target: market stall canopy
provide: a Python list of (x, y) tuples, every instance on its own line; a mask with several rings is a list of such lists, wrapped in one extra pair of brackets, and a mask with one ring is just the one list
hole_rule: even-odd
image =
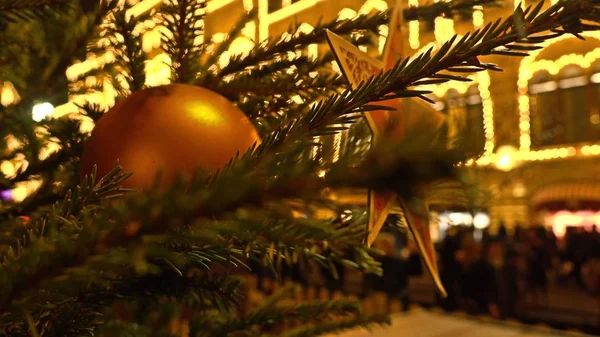
[(532, 197), (532, 205), (537, 209), (569, 209), (574, 208), (585, 209), (589, 208), (594, 209), (600, 209), (600, 182), (596, 181), (576, 181), (574, 182), (563, 182), (544, 187), (538, 190)]
[(391, 327), (375, 328), (370, 332), (363, 330), (355, 330), (335, 336), (344, 337), (461, 337), (465, 336), (506, 337), (556, 337), (560, 336), (581, 337), (588, 335), (571, 332), (567, 332), (534, 326), (530, 326), (504, 321), (486, 320), (446, 313), (430, 312), (418, 309), (412, 310), (407, 313), (394, 316)]

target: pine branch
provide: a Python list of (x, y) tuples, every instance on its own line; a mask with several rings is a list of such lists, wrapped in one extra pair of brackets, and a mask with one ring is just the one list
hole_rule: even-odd
[(117, 63), (125, 69), (127, 69), (128, 81), (130, 89), (133, 92), (143, 89), (145, 82), (144, 60), (146, 61), (145, 53), (142, 51), (140, 39), (136, 39), (133, 35), (134, 30), (140, 21), (140, 17), (128, 17), (126, 11), (129, 6), (125, 6), (122, 10), (114, 13), (115, 33), (119, 34), (118, 36), (122, 37), (123, 41), (120, 47), (116, 49), (121, 51), (116, 56), (122, 58)]
[(467, 16), (472, 14), (479, 6), (481, 10), (485, 7), (502, 7), (503, 5), (502, 1), (494, 0), (455, 0), (451, 1), (443, 1), (426, 4), (418, 7), (411, 7), (403, 10), (403, 16), (406, 21), (411, 21), (415, 20), (424, 21), (432, 21), (436, 18), (442, 16), (442, 17), (451, 18), (457, 15)]
[[(452, 166), (458, 158), (452, 154), (414, 149), (412, 153), (405, 147), (388, 153), (376, 148), (360, 167), (349, 167), (344, 163), (332, 164), (324, 180), (315, 175), (318, 163), (296, 161), (309, 138), (332, 131), (330, 125), (357, 113), (382, 108), (365, 104), (383, 98), (419, 96), (422, 92), (405, 89), (421, 79), (440, 78), (437, 72), (454, 67), (466, 67), (474, 71), (487, 69), (472, 58), (481, 54), (490, 53), (496, 48), (526, 39), (520, 32), (531, 34), (558, 29), (577, 33), (576, 29), (592, 29), (580, 23), (580, 16), (587, 20), (598, 19), (597, 5), (590, 0), (564, 0), (534, 18), (527, 12), (519, 14), (501, 24), (497, 23), (466, 37), (450, 50), (452, 43), (448, 43), (432, 56), (431, 52), (422, 53), (412, 62), (402, 61), (389, 71), (375, 77), (355, 90), (348, 90), (320, 103), (306, 115), (285, 125), (274, 136), (263, 138), (263, 143), (229, 165), (207, 182), (206, 177), (200, 177), (190, 183), (177, 182), (166, 191), (149, 191), (144, 198), (125, 198), (123, 206), (114, 207), (82, 221), (84, 230), (74, 243), (71, 236), (60, 235), (53, 241), (38, 240), (20, 258), (0, 271), (0, 308), (4, 310), (25, 299), (24, 294), (48, 280), (65, 274), (66, 270), (82, 266), (107, 252), (118, 254), (121, 250), (109, 248), (129, 247), (140, 240), (167, 233), (174, 228), (195, 219), (222, 217), (243, 207), (262, 206), (296, 198), (306, 199), (317, 198), (325, 188), (353, 187), (366, 188), (383, 188), (395, 191), (403, 195), (410, 194), (414, 183), (452, 175)], [(382, 163), (381, 158), (397, 159)]]
[[(289, 51), (300, 49), (312, 44), (325, 43), (326, 39), (325, 31), (329, 30), (339, 35), (345, 35), (362, 31), (368, 31), (378, 36), (378, 27), (387, 24), (389, 20), (389, 10), (372, 14), (360, 15), (355, 18), (347, 20), (337, 20), (324, 24), (319, 24), (309, 33), (300, 33), (296, 27), (292, 27), (278, 38), (262, 41), (246, 56), (240, 55), (231, 59), (229, 64), (218, 72), (216, 77), (220, 78), (241, 71), (246, 68), (258, 66), (263, 62), (270, 60), (273, 56), (282, 55)], [(458, 0), (458, 1), (434, 3), (418, 7), (412, 7), (404, 10), (405, 20), (432, 20), (440, 16), (452, 17), (457, 14), (471, 14), (476, 6), (498, 6), (502, 3), (498, 0)]]
[(114, 63), (105, 65), (105, 72), (107, 72), (112, 80), (114, 89), (118, 89), (124, 87), (119, 83), (119, 79), (124, 79), (128, 86), (127, 90), (123, 90), (118, 94), (123, 96), (128, 92), (138, 91), (144, 88), (146, 79), (145, 68), (146, 54), (142, 51), (141, 40), (138, 36), (140, 33), (141, 22), (149, 18), (150, 12), (135, 17), (127, 14), (127, 10), (133, 6), (127, 3), (124, 6), (110, 11), (106, 21), (101, 27), (100, 38), (108, 41), (108, 45), (96, 43), (89, 48), (91, 52), (101, 55), (108, 50), (112, 51), (116, 59)]
[(340, 35), (346, 35), (354, 32), (368, 30), (376, 34), (379, 26), (387, 23), (388, 17), (388, 12), (381, 12), (373, 15), (362, 15), (350, 20), (334, 21), (324, 24), (319, 24), (309, 33), (302, 33), (293, 28), (289, 31), (283, 34), (279, 38), (266, 40), (260, 43), (246, 55), (239, 55), (232, 58), (229, 64), (219, 71), (215, 76), (219, 78), (242, 71), (247, 68), (256, 67), (265, 62), (280, 56), (284, 57), (288, 51), (293, 51), (304, 48), (311, 44), (326, 42), (325, 30), (330, 30)]
[[(353, 318), (321, 322), (314, 324), (305, 325), (287, 332), (282, 335), (284, 337), (307, 337), (324, 335), (332, 333), (339, 333), (345, 330), (354, 329), (358, 327), (366, 328), (370, 328), (374, 326), (379, 326), (390, 325), (391, 322), (388, 315), (372, 315), (370, 316), (361, 316)], [(262, 335), (265, 337), (271, 337), (268, 335)]]
[(181, 0), (177, 1), (170, 0), (167, 4), (162, 7), (161, 11), (164, 22), (164, 27), (170, 34), (163, 32), (161, 48), (171, 57), (172, 63), (173, 81), (179, 83), (192, 83), (197, 77), (201, 71), (199, 60), (200, 60), (205, 49), (205, 44), (199, 45), (195, 40), (204, 34), (203, 20), (205, 15), (204, 10), (206, 6), (206, 1)]
[(69, 0), (2, 0), (0, 3), (0, 27), (4, 27), (10, 23), (15, 23), (19, 21), (27, 21), (37, 19), (46, 19), (57, 15), (67, 10), (72, 8), (73, 1)]
[[(215, 73), (214, 69), (216, 68), (215, 64), (218, 64), (219, 59), (227, 52), (233, 42), (240, 34), (248, 22), (252, 21), (256, 18), (258, 11), (255, 9), (249, 12), (237, 22), (235, 26), (231, 29), (224, 40), (216, 46), (212, 46), (214, 50), (212, 50), (209, 56), (202, 64), (202, 69), (201, 76), (196, 83), (196, 84), (204, 86), (222, 79), (221, 73)], [(240, 56), (234, 56), (230, 58), (230, 62), (235, 59)]]
[[(75, 158), (79, 156), (83, 148), (83, 136), (79, 131), (80, 125), (79, 121), (66, 118), (62, 118), (43, 121), (36, 125), (38, 129), (42, 128), (47, 135), (41, 136), (36, 135), (33, 125), (27, 124), (31, 119), (26, 115), (24, 124), (21, 130), (21, 135), (25, 135), (27, 139), (25, 146), (18, 149), (14, 152), (28, 154), (29, 163), (26, 168), (16, 173), (15, 177), (0, 180), (0, 189), (13, 189), (17, 183), (27, 181), (36, 176), (42, 176), (50, 174), (54, 172), (62, 165), (71, 161)], [(42, 160), (39, 159), (39, 154), (44, 141), (50, 139), (57, 139), (62, 148)], [(9, 212), (5, 209), (0, 210), (0, 216)]]
[[(228, 336), (243, 331), (254, 331), (259, 332), (273, 328), (273, 323), (277, 323), (276, 330), (281, 330), (282, 323), (297, 323), (318, 322), (330, 320), (334, 317), (352, 317), (353, 321), (360, 317), (360, 307), (356, 302), (352, 301), (342, 300), (326, 302), (310, 302), (293, 305), (287, 305), (282, 303), (292, 294), (295, 286), (283, 288), (265, 300), (259, 308), (244, 317), (235, 316), (227, 317), (221, 317), (207, 321), (196, 322), (190, 329), (198, 336)], [(385, 321), (381, 318), (376, 318), (380, 322)]]
[[(446, 43), (432, 56), (432, 49), (418, 55), (409, 63), (408, 57), (400, 61), (391, 69), (374, 77), (353, 90), (347, 90), (341, 94), (333, 95), (328, 99), (319, 103), (308, 113), (281, 126), (270, 139), (264, 140), (257, 152), (263, 153), (277, 150), (301, 139), (310, 138), (323, 134), (324, 130), (332, 124), (342, 124), (341, 118), (361, 111), (380, 110), (380, 106), (364, 105), (370, 102), (397, 98), (416, 97), (423, 98), (427, 92), (406, 89), (425, 79), (436, 79), (445, 82), (458, 79), (467, 81), (465, 77), (441, 73), (445, 70), (461, 73), (465, 71), (474, 72), (490, 69), (497, 70), (497, 66), (479, 62), (477, 56), (492, 54), (502, 50), (504, 54), (517, 55), (523, 54), (512, 50), (510, 45), (517, 42), (533, 45), (557, 36), (556, 34), (573, 33), (577, 34), (581, 30), (595, 30), (600, 29), (599, 25), (582, 25), (583, 21), (587, 20), (596, 22), (600, 21), (597, 6), (592, 0), (563, 0), (536, 16), (517, 12), (509, 18), (491, 23), (471, 34), (467, 34), (455, 44), (456, 36)], [(534, 35), (550, 31), (554, 31), (562, 27), (563, 31), (548, 35)], [(538, 4), (535, 8), (529, 7), (527, 11), (536, 14), (542, 6)], [(520, 31), (525, 31), (529, 37), (522, 36)]]

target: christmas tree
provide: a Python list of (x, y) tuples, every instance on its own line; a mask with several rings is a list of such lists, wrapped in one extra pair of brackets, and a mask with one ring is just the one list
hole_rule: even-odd
[[(527, 8), (517, 7), (513, 15), (420, 54), (404, 58), (353, 87), (332, 67), (333, 53), (314, 59), (300, 52), (310, 45), (327, 43), (327, 30), (357, 46), (368, 45), (390, 19), (390, 12), (378, 12), (321, 24), (308, 34), (293, 27), (281, 37), (258, 42), (249, 53), (231, 56), (226, 64), (218, 61), (256, 13), (250, 11), (219, 44), (202, 40), (206, 2), (193, 0), (170, 0), (159, 6), (139, 11), (126, 1), (0, 0), (0, 79), (5, 83), (0, 118), (0, 161), (4, 167), (0, 176), (0, 336), (245, 336), (249, 334), (299, 336), (320, 335), (354, 327), (387, 323), (387, 316), (365, 316), (355, 302), (348, 300), (302, 303), (289, 302), (293, 289), (284, 288), (256, 307), (245, 306), (248, 291), (241, 280), (259, 262), (278, 276), (286, 267), (313, 262), (334, 275), (341, 266), (369, 273), (383, 273), (366, 239), (370, 229), (363, 210), (349, 210), (331, 195), (346, 188), (393, 192), (402, 200), (418, 199), (431, 182), (460, 181), (463, 164), (481, 151), (480, 142), (450, 133), (443, 127), (422, 137), (384, 138), (373, 144), (363, 116), (375, 111), (392, 111), (382, 103), (392, 100), (428, 100), (424, 85), (467, 80), (464, 74), (500, 68), (480, 60), (481, 55), (523, 56), (547, 40), (569, 33), (580, 38), (581, 32), (600, 29), (600, 6), (596, 0), (560, 0), (543, 10), (543, 2)], [(170, 57), (170, 85), (150, 82), (144, 69), (149, 56), (143, 50), (142, 34), (155, 24), (162, 27), (163, 52)], [(499, 5), (492, 0), (458, 0), (402, 10), (405, 20), (431, 20), (439, 16), (452, 17), (471, 12), (474, 7)], [(95, 104), (79, 98), (109, 89), (114, 93), (114, 102)], [(44, 118), (45, 110), (69, 102), (78, 112)], [(347, 145), (339, 152), (331, 144), (340, 132), (349, 133)], [(72, 70), (86, 58), (98, 61), (95, 69)], [(174, 126), (170, 133), (152, 132)], [(89, 124), (97, 127), (90, 138)]]

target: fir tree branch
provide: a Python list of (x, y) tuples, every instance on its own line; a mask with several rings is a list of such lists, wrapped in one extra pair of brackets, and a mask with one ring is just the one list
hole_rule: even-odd
[(18, 224), (12, 228), (6, 228), (0, 235), (0, 243), (7, 245), (9, 250), (0, 258), (0, 262), (5, 262), (10, 258), (17, 258), (22, 250), (34, 241), (44, 237), (55, 235), (66, 227), (70, 235), (81, 230), (78, 224), (78, 218), (81, 212), (90, 207), (97, 207), (100, 201), (113, 197), (121, 195), (125, 190), (119, 187), (119, 183), (126, 179), (131, 174), (120, 174), (120, 167), (117, 167), (95, 185), (95, 171), (91, 176), (84, 178), (83, 184), (77, 187), (74, 192), (68, 191), (62, 203), (54, 205), (48, 214), (32, 221), (32, 223), (25, 226)]
[[(287, 332), (282, 335), (284, 337), (309, 337), (341, 332), (345, 330), (353, 329), (359, 327), (366, 328), (370, 328), (374, 326), (381, 326), (392, 324), (388, 315), (371, 315), (369, 316), (359, 316), (354, 318), (328, 321), (305, 325)], [(269, 337), (269, 335), (265, 335), (264, 337)]]
[(145, 80), (144, 61), (146, 61), (145, 53), (142, 51), (140, 39), (136, 39), (133, 35), (134, 30), (142, 17), (135, 17), (128, 16), (126, 11), (131, 6), (125, 6), (123, 9), (114, 13), (114, 20), (115, 28), (114, 32), (118, 34), (123, 40), (122, 44), (115, 46), (119, 51), (117, 55), (122, 58), (116, 62), (122, 67), (127, 70), (127, 78), (131, 92), (139, 91), (145, 86)]
[[(595, 4), (589, 0), (564, 0), (531, 20), (524, 14), (523, 26), (511, 26), (517, 19), (489, 26), (460, 42), (450, 51), (451, 42), (431, 57), (431, 52), (420, 55), (412, 62), (405, 61), (355, 90), (345, 92), (321, 103), (304, 119), (298, 119), (274, 136), (264, 139), (262, 144), (207, 182), (202, 178), (187, 184), (175, 184), (166, 192), (151, 191), (143, 198), (127, 198), (124, 206), (111, 208), (92, 219), (86, 219), (83, 223), (97, 226), (83, 226), (87, 231), (74, 242), (71, 237), (60, 236), (50, 245), (42, 240), (38, 242), (12, 266), (5, 266), (0, 274), (0, 307), (3, 311), (22, 298), (23, 294), (48, 279), (64, 274), (65, 270), (83, 265), (112, 247), (125, 247), (143, 237), (165, 233), (183, 221), (206, 217), (218, 217), (249, 205), (259, 206), (292, 198), (309, 198), (318, 196), (324, 188), (351, 187), (388, 188), (403, 195), (410, 194), (413, 183), (446, 175), (451, 177), (452, 157), (445, 161), (442, 155), (431, 152), (420, 152), (416, 159), (414, 153), (394, 163), (381, 163), (381, 159), (391, 157), (374, 152), (361, 167), (351, 168), (341, 164), (333, 165), (324, 180), (315, 175), (316, 163), (297, 163), (295, 153), (304, 147), (294, 145), (306, 140), (306, 135), (312, 136), (331, 131), (328, 124), (350, 114), (381, 108), (364, 104), (381, 98), (417, 96), (423, 93), (404, 89), (413, 82), (436, 75), (438, 71), (468, 62), (469, 69), (486, 69), (471, 58), (514, 42), (524, 41), (518, 30), (532, 34), (562, 27), (567, 30), (587, 29), (587, 26), (574, 25), (573, 18), (594, 19), (598, 14)], [(286, 138), (288, 151), (273, 145), (281, 145)], [(394, 149), (396, 157), (403, 153)], [(16, 265), (21, 267), (12, 269)]]
[(163, 31), (161, 48), (172, 58), (172, 63), (173, 81), (179, 83), (192, 83), (201, 71), (200, 60), (205, 48), (204, 44), (199, 45), (195, 40), (204, 34), (203, 28), (203, 20), (205, 16), (204, 9), (206, 6), (206, 1), (183, 0), (175, 1), (171, 0), (161, 8), (161, 13), (163, 14), (164, 26), (169, 33), (168, 35)]
[[(330, 30), (339, 35), (345, 35), (359, 31), (368, 31), (378, 35), (378, 26), (387, 24), (389, 20), (389, 10), (373, 14), (361, 15), (349, 20), (341, 20), (317, 25), (311, 33), (299, 33), (295, 27), (291, 28), (278, 38), (262, 41), (247, 55), (240, 55), (231, 59), (230, 64), (219, 71), (216, 77), (220, 78), (241, 71), (246, 68), (257, 66), (277, 55), (281, 55), (315, 43), (322, 43), (326, 41), (325, 31)], [(458, 14), (465, 15), (472, 13), (477, 6), (498, 6), (502, 3), (498, 0), (457, 0), (457, 1), (433, 3), (428, 5), (408, 8), (402, 11), (406, 20), (427, 20), (431, 21), (440, 16), (451, 17)]]
[[(375, 76), (354, 90), (348, 90), (341, 94), (334, 95), (312, 108), (310, 112), (281, 126), (274, 134), (273, 138), (265, 140), (258, 148), (257, 153), (270, 152), (299, 140), (318, 136), (324, 133), (331, 124), (342, 124), (348, 122), (344, 117), (358, 112), (382, 108), (367, 105), (369, 102), (397, 98), (416, 97), (423, 98), (426, 92), (406, 89), (424, 79), (436, 79), (446, 81), (466, 78), (455, 75), (449, 76), (441, 71), (447, 70), (461, 73), (465, 71), (474, 72), (490, 69), (497, 70), (496, 65), (478, 62), (477, 56), (501, 52), (513, 55), (521, 55), (511, 49), (510, 45), (516, 42), (534, 45), (555, 37), (559, 34), (570, 33), (578, 34), (580, 30), (598, 30), (600, 26), (583, 24), (585, 20), (596, 22), (600, 21), (597, 6), (592, 0), (562, 0), (540, 14), (525, 17), (525, 13), (537, 14), (542, 6), (538, 4), (535, 8), (530, 6), (524, 14), (518, 12), (503, 21), (499, 20), (489, 24), (471, 34), (467, 34), (455, 44), (456, 36), (446, 43), (432, 56), (432, 49), (418, 55), (410, 63), (408, 58), (399, 61), (393, 69)], [(545, 35), (534, 35), (555, 30), (563, 28), (555, 34)], [(522, 36), (520, 31), (525, 31), (529, 37)]]
[(387, 23), (388, 17), (388, 12), (381, 12), (373, 15), (363, 15), (351, 20), (334, 21), (324, 24), (319, 24), (309, 33), (300, 33), (295, 27), (277, 39), (266, 40), (260, 43), (246, 55), (238, 55), (232, 58), (227, 66), (217, 72), (216, 77), (221, 78), (231, 74), (236, 73), (250, 67), (255, 67), (280, 55), (284, 56), (289, 51), (294, 51), (305, 47), (311, 44), (322, 43), (326, 41), (325, 31), (330, 30), (341, 35), (346, 35), (358, 31), (367, 29), (376, 34), (379, 26)]
[(416, 20), (423, 21), (431, 21), (440, 16), (451, 18), (457, 15), (461, 15), (465, 16), (470, 15), (475, 11), (477, 7), (498, 7), (502, 7), (502, 2), (497, 0), (455, 0), (451, 1), (443, 1), (426, 4), (418, 7), (411, 7), (403, 10), (403, 15), (405, 20), (410, 21)]
[(73, 1), (69, 0), (0, 0), (0, 27), (4, 27), (9, 23), (14, 23), (20, 21), (27, 21), (37, 19), (42, 19), (57, 15), (60, 13), (72, 8)]

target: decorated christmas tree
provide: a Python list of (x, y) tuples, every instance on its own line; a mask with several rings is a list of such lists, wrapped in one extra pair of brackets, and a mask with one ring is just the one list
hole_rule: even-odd
[[(390, 11), (368, 13), (355, 18), (322, 23), (307, 33), (293, 26), (285, 35), (260, 41), (247, 53), (234, 55), (220, 63), (235, 38), (257, 14), (251, 10), (219, 43), (203, 39), (207, 3), (199, 0), (168, 0), (157, 6), (135, 6), (128, 1), (0, 0), (0, 79), (3, 86), (0, 119), (0, 336), (234, 336), (261, 335), (312, 336), (389, 321), (385, 315), (365, 315), (353, 300), (296, 303), (290, 300), (294, 288), (283, 288), (257, 306), (247, 306), (249, 290), (244, 281), (260, 264), (278, 279), (293, 265), (316, 264), (335, 278), (340, 267), (368, 273), (383, 273), (376, 259), (378, 251), (370, 247), (392, 207), (400, 210), (401, 224), (411, 230), (431, 275), (437, 281), (437, 269), (428, 236), (426, 194), (437, 188), (449, 199), (473, 200), (463, 169), (484, 150), (482, 140), (470, 138), (465, 126), (452, 132), (443, 114), (430, 108), (428, 85), (467, 80), (466, 74), (487, 70), (499, 72), (498, 66), (480, 60), (483, 55), (523, 56), (548, 39), (600, 29), (600, 6), (596, 0), (559, 0), (543, 10), (543, 2), (524, 8), (518, 5), (513, 15), (417, 55), (401, 55), (402, 22), (457, 16), (499, 3), (492, 0), (459, 0), (401, 9), (399, 3)], [(144, 32), (160, 26), (163, 52), (169, 58), (168, 75), (161, 81), (149, 78), (146, 69), (150, 56), (144, 47)], [(348, 209), (337, 197), (339, 190), (370, 190), (364, 209)], [(369, 56), (357, 47), (370, 45), (380, 36), (379, 26), (389, 24), (383, 61)], [(316, 59), (302, 52), (313, 44), (329, 45), (332, 51)], [(347, 135), (343, 148), (338, 145), (340, 132)], [(93, 95), (103, 95), (103, 101), (94, 103)], [(85, 60), (95, 60), (95, 66), (88, 69)]]

